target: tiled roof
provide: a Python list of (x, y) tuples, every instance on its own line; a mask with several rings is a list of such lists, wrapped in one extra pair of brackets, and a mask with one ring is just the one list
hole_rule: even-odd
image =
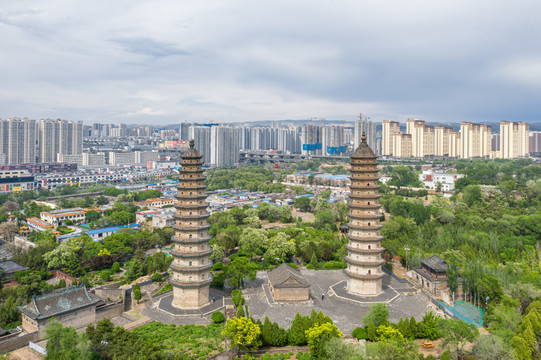
[(274, 288), (307, 288), (311, 286), (306, 282), (304, 277), (299, 270), (294, 269), (286, 263), (282, 263), (280, 266), (274, 269), (268, 273), (269, 280)]
[(84, 284), (50, 292), (40, 296), (33, 296), (32, 301), (26, 305), (17, 307), (21, 312), (33, 319), (44, 319), (67, 312), (90, 306), (98, 303), (100, 300), (89, 295)]
[(28, 268), (15, 262), (11, 260), (7, 260), (5, 261), (1, 261), (0, 264), (0, 268), (5, 275), (8, 275), (13, 274), (17, 272), (27, 270)]
[(446, 271), (447, 269), (447, 262), (436, 255), (432, 255), (430, 258), (426, 259), (420, 259), (421, 263), (436, 271)]

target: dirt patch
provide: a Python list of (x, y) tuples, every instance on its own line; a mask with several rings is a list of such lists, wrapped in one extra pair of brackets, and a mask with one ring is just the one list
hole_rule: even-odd
[(18, 349), (14, 351), (9, 354), (9, 360), (42, 360), (46, 357), (42, 355), (31, 349), (27, 346), (20, 349)]

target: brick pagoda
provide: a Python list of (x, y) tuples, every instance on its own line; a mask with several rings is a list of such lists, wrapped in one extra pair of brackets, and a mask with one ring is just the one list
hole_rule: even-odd
[(181, 309), (199, 309), (209, 304), (209, 288), (212, 278), (210, 271), (212, 263), (209, 257), (212, 251), (208, 244), (210, 237), (207, 231), (210, 226), (206, 221), (209, 215), (207, 211), (206, 197), (202, 165), (202, 156), (194, 147), (194, 140), (190, 140), (188, 150), (182, 155), (182, 159), (177, 198), (175, 221), (175, 235), (173, 239), (175, 246), (171, 253), (174, 259), (170, 266), (174, 272), (170, 282), (173, 286), (173, 300), (172, 305)]
[(379, 210), (381, 206), (379, 202), (377, 157), (367, 144), (364, 132), (360, 144), (351, 157), (351, 179), (350, 194), (349, 231), (348, 235), (349, 243), (345, 246), (349, 253), (345, 259), (348, 264), (346, 271), (347, 277), (347, 291), (355, 295), (366, 296), (374, 296), (382, 293), (382, 279), (383, 275), (381, 267), (384, 262), (381, 256), (382, 251), (381, 242), (383, 238), (380, 234), (381, 225), (379, 223), (380, 215)]

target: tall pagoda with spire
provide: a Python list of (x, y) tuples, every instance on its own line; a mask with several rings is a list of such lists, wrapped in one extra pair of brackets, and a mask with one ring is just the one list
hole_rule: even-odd
[(359, 146), (351, 157), (351, 179), (350, 194), (349, 231), (348, 235), (349, 243), (345, 246), (349, 253), (345, 259), (348, 265), (346, 270), (347, 278), (347, 291), (353, 294), (363, 296), (374, 296), (382, 293), (382, 281), (383, 273), (381, 267), (384, 262), (381, 256), (382, 251), (381, 242), (383, 238), (380, 234), (380, 215), (379, 210), (381, 206), (379, 202), (377, 157), (367, 144), (365, 135), (363, 132)]
[(170, 266), (173, 271), (173, 275), (170, 281), (173, 287), (173, 298), (172, 305), (181, 309), (199, 309), (209, 304), (209, 288), (212, 278), (210, 271), (212, 263), (209, 257), (212, 251), (208, 244), (210, 237), (207, 232), (210, 226), (206, 221), (208, 217), (204, 179), (202, 165), (202, 156), (194, 147), (194, 139), (189, 142), (189, 149), (183, 153), (178, 189), (174, 230), (175, 234), (173, 241), (175, 245), (171, 253), (174, 259)]

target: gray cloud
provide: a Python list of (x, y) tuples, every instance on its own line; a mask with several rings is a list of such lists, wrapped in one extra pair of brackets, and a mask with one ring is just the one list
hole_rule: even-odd
[(540, 120), (541, 104), (541, 25), (537, 19), (541, 4), (533, 0), (506, 2), (485, 0), (467, 1), (391, 0), (380, 3), (366, 0), (306, 1), (252, 1), (242, 0), (197, 2), (164, 0), (155, 2), (133, 1), (108, 2), (104, 1), (51, 0), (38, 5), (30, 1), (5, 3), (0, 12), (0, 44), (3, 55), (0, 59), (0, 77), (4, 85), (0, 89), (0, 116), (59, 117), (89, 121), (132, 122), (225, 121), (320, 117), (353, 120), (361, 110), (376, 120), (387, 118), (404, 121), (407, 116), (418, 116), (430, 121)]

